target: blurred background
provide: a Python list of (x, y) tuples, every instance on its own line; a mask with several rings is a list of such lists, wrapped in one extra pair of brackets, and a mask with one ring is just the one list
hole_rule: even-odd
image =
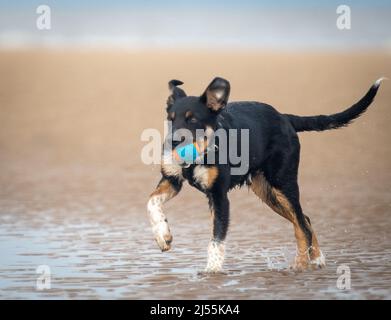
[[(285, 271), (296, 250), (292, 226), (271, 211), (246, 189), (231, 192), (232, 220), (228, 240), (226, 275), (212, 278), (199, 277), (196, 273), (204, 267), (210, 231), (208, 207), (203, 195), (186, 186), (181, 194), (167, 205), (167, 214), (174, 236), (173, 250), (162, 255), (153, 240), (145, 207), (149, 196), (159, 179), (159, 165), (143, 165), (140, 156), (145, 142), (140, 141), (141, 132), (149, 127), (163, 131), (168, 81), (174, 78), (184, 81), (183, 87), (188, 95), (200, 95), (214, 76), (226, 77), (231, 83), (231, 100), (254, 100), (269, 103), (281, 112), (302, 115), (327, 114), (343, 110), (361, 98), (375, 80), (382, 76), (391, 77), (391, 1), (252, 1), (60, 1), (0, 1), (0, 251), (0, 298), (265, 298), (390, 298), (391, 278), (390, 268), (391, 154), (391, 91), (389, 82), (385, 81), (369, 111), (348, 128), (330, 132), (301, 134), (302, 153), (300, 174), (301, 198), (304, 211), (310, 216), (329, 264), (325, 270), (297, 275)], [(348, 264), (353, 270), (352, 290), (342, 291), (335, 287), (337, 266)], [(52, 289), (45, 291), (36, 291), (36, 267), (48, 264), (52, 271)], [(51, 9), (51, 30), (39, 30), (36, 25), (39, 15), (35, 10), (44, 3)], [(337, 6), (348, 5), (351, 11), (351, 30), (337, 29)]]
[[(48, 1), (42, 2), (29, 0), (15, 1), (2, 1), (0, 17), (0, 46), (5, 47), (75, 47), (94, 48), (98, 47), (115, 48), (175, 48), (179, 47), (194, 48), (263, 49), (267, 48), (290, 49), (339, 49), (376, 47), (390, 50), (391, 42), (389, 33), (390, 25), (390, 1), (384, 0), (329, 1), (287, 0), (268, 1), (260, 0), (217, 0), (212, 1), (202, 0), (198, 2), (173, 0), (165, 1), (152, 0), (140, 1), (135, 0), (93, 1)], [(42, 32), (35, 27), (36, 16), (34, 13), (39, 4), (48, 5), (52, 11), (52, 29), (48, 32)], [(339, 5), (351, 5), (351, 11), (353, 28), (348, 32), (341, 32), (336, 26), (336, 10)]]

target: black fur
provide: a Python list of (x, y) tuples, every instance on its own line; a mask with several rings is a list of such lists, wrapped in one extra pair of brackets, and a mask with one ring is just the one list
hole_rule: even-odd
[(344, 111), (336, 114), (331, 115), (327, 115), (311, 116), (301, 117), (294, 115), (287, 114), (288, 117), (296, 131), (296, 132), (309, 131), (320, 131), (340, 128), (346, 126), (365, 112), (375, 97), (379, 87), (379, 84), (375, 83), (369, 90), (365, 96), (362, 99), (352, 106)]
[[(205, 193), (214, 212), (214, 218), (213, 237), (215, 241), (223, 241), (227, 233), (229, 221), (229, 203), (227, 194), (230, 189), (250, 182), (252, 176), (261, 173), (267, 182), (269, 205), (277, 207), (280, 205), (271, 190), (279, 190), (289, 202), (296, 216), (296, 220), (306, 237), (309, 248), (312, 243), (312, 230), (309, 218), (303, 214), (299, 199), (299, 188), (297, 180), (300, 155), (300, 145), (297, 132), (308, 131), (319, 131), (338, 128), (346, 126), (365, 112), (373, 100), (379, 88), (380, 81), (376, 82), (362, 99), (351, 107), (342, 112), (328, 116), (324, 115), (303, 117), (289, 114), (282, 114), (269, 105), (257, 102), (236, 102), (228, 103), (230, 88), (229, 82), (221, 78), (215, 78), (200, 97), (187, 97), (184, 91), (176, 86), (183, 84), (177, 80), (170, 81), (169, 85), (171, 92), (168, 102), (167, 110), (169, 117), (173, 122), (173, 131), (186, 128), (195, 134), (195, 129), (204, 129), (208, 126), (214, 129), (249, 129), (250, 135), (250, 154), (248, 171), (242, 175), (230, 175), (230, 169), (233, 163), (223, 164), (217, 163), (218, 171), (218, 176), (215, 182), (209, 188), (203, 188), (193, 177), (195, 165), (183, 168), (182, 175), (190, 184)], [(182, 183), (178, 177), (169, 176), (162, 170), (163, 178), (168, 178), (177, 189)], [(189, 111), (192, 119), (186, 118)], [(240, 143), (238, 149), (240, 154)]]

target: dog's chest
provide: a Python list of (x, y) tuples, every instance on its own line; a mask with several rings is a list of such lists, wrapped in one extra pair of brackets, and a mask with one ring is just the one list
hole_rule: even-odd
[(182, 174), (185, 180), (186, 179), (189, 183), (189, 184), (199, 189), (204, 190), (207, 188), (207, 167), (206, 167), (202, 165), (194, 165), (196, 166), (191, 166), (188, 168), (183, 168), (182, 170)]
[(170, 161), (171, 159), (168, 155), (164, 155), (163, 160), (162, 166), (162, 170), (165, 175), (174, 177), (178, 179), (182, 180), (186, 179), (190, 184), (200, 190), (204, 191), (210, 189), (217, 179), (218, 175), (218, 170), (217, 166), (204, 165), (200, 164), (195, 165), (191, 165), (187, 167), (183, 167), (177, 163)]
[(211, 189), (218, 179), (219, 173), (218, 167), (216, 166), (210, 166), (198, 165), (194, 167), (192, 174), (192, 181), (196, 187), (199, 186), (201, 190), (202, 190), (206, 191)]
[(217, 167), (213, 166), (197, 165), (192, 165), (186, 168), (180, 166), (176, 164), (172, 164), (169, 166), (163, 166), (163, 170), (166, 175), (173, 176), (178, 177), (176, 178), (187, 180), (189, 183), (191, 185), (202, 191), (208, 190), (212, 186), (215, 181), (217, 177), (218, 173)]

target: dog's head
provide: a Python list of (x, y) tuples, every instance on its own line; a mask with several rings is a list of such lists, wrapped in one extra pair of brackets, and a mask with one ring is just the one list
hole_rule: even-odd
[[(228, 81), (217, 76), (208, 86), (201, 96), (187, 96), (185, 91), (178, 87), (184, 83), (178, 80), (170, 80), (169, 85), (170, 95), (167, 101), (167, 120), (171, 121), (173, 135), (178, 137), (183, 136), (183, 132), (190, 132), (195, 142), (198, 130), (202, 130), (206, 131), (215, 130), (217, 117), (227, 104), (230, 92), (230, 85)], [(173, 139), (173, 146), (178, 145), (182, 140)]]

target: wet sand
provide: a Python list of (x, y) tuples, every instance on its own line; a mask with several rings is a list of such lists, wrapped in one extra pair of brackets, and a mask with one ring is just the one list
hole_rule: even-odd
[[(292, 226), (265, 206), (247, 188), (230, 193), (232, 219), (227, 242), (225, 273), (218, 275), (201, 275), (206, 262), (206, 249), (210, 235), (210, 220), (206, 198), (188, 186), (165, 207), (174, 238), (172, 251), (161, 253), (153, 239), (146, 212), (146, 200), (159, 179), (159, 165), (149, 166), (141, 162), (141, 131), (146, 128), (163, 129), (164, 109), (167, 96), (167, 81), (173, 78), (184, 80), (187, 94), (199, 94), (216, 74), (231, 80), (231, 100), (255, 100), (270, 103), (282, 112), (306, 115), (336, 112), (356, 102), (366, 91), (372, 82), (381, 76), (391, 77), (390, 54), (311, 53), (233, 52), (114, 52), (8, 51), (0, 54), (0, 298), (41, 298), (198, 299), (391, 299), (391, 194), (391, 125), (391, 82), (384, 82), (374, 103), (365, 115), (348, 128), (330, 132), (301, 134), (302, 153), (300, 179), (302, 206), (311, 219), (327, 261), (326, 269), (295, 274), (287, 268), (296, 253)], [(38, 265), (49, 265), (51, 272), (51, 289), (40, 291), (36, 289)], [(351, 290), (342, 290), (337, 287), (337, 268), (346, 264), (351, 270)]]

